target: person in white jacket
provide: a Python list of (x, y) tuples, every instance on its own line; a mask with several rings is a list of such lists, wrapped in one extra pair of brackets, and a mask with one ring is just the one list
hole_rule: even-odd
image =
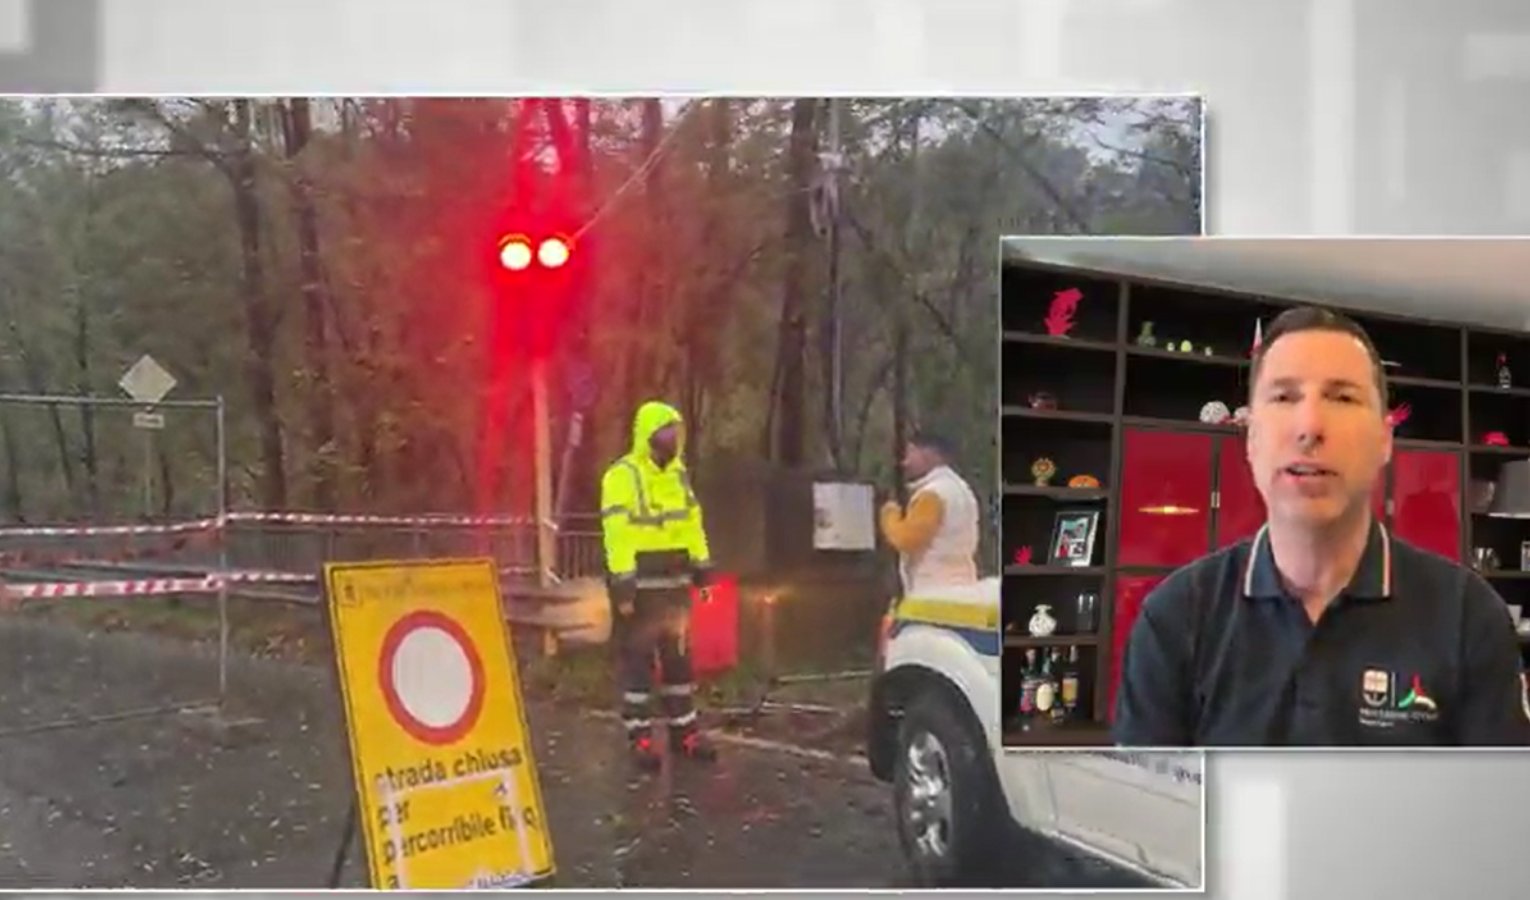
[(951, 444), (937, 434), (922, 430), (908, 440), (902, 462), (903, 472), (908, 481), (909, 499), (906, 509), (893, 500), (883, 505), (880, 517), (881, 533), (900, 555), (900, 571), (905, 595), (927, 593), (932, 588), (971, 585), (979, 580), (975, 556), (979, 545), (979, 505), (971, 489), (949, 464), (953, 455)]

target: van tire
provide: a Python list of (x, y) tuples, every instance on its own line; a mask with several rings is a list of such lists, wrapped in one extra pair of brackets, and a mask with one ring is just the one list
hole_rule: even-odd
[[(944, 690), (926, 689), (908, 705), (899, 727), (894, 769), (894, 804), (899, 840), (917, 887), (968, 887), (985, 885), (999, 868), (1003, 837), (1008, 832), (1007, 809), (985, 738), (964, 705), (956, 703)], [(930, 799), (932, 787), (943, 783), (944, 800)]]

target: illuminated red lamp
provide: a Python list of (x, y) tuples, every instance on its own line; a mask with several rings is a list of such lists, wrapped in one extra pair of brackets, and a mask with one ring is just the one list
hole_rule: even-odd
[(533, 253), (530, 241), (524, 235), (508, 235), (500, 241), (499, 260), (502, 267), (509, 271), (522, 271), (529, 267), (533, 260)]
[(550, 270), (561, 268), (569, 262), (572, 254), (571, 244), (566, 238), (555, 236), (544, 238), (537, 242), (534, 249), (532, 240), (523, 234), (510, 234), (499, 241), (499, 260), (501, 267), (508, 271), (519, 272), (527, 270), (535, 263), (542, 268)]

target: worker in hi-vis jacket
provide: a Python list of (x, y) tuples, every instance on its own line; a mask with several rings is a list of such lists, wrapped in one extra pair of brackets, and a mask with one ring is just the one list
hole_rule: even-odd
[(668, 726), (670, 751), (692, 759), (712, 761), (717, 751), (698, 728), (688, 630), (692, 586), (700, 588), (705, 599), (712, 564), (701, 509), (690, 484), (683, 457), (685, 437), (684, 422), (675, 407), (654, 400), (641, 405), (634, 418), (631, 450), (606, 468), (601, 481), (601, 516), (609, 596), (613, 606), (613, 641), (618, 649), (618, 675), (622, 692), (622, 717), (632, 758), (643, 769), (656, 770), (662, 761), (654, 744), (654, 659), (659, 662), (658, 709)]

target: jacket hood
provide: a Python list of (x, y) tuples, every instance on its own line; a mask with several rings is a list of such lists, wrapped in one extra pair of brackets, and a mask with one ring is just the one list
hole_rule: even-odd
[(634, 417), (632, 453), (642, 458), (651, 458), (649, 440), (655, 432), (672, 423), (677, 424), (676, 460), (683, 462), (686, 438), (683, 418), (677, 409), (661, 401), (647, 401), (639, 407)]

